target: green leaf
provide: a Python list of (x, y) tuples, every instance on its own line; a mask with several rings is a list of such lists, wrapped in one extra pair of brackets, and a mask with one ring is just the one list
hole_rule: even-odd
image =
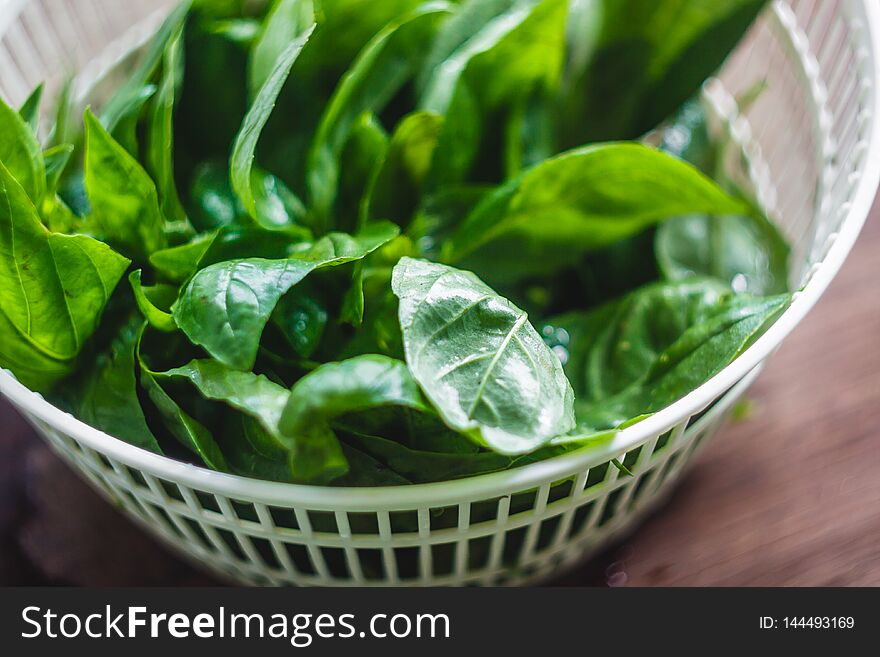
[(106, 304), (130, 262), (105, 245), (85, 236), (70, 236), (49, 232), (42, 224), (30, 199), (6, 167), (0, 162), (0, 255), (0, 337), (0, 365), (11, 370), (23, 384), (35, 390), (44, 391), (72, 371), (76, 357), (97, 327)]
[(303, 358), (309, 358), (315, 353), (323, 336), (329, 320), (328, 312), (317, 297), (295, 289), (282, 298), (272, 314), (271, 321), (282, 333), (286, 341), (297, 355)]
[(389, 224), (375, 224), (356, 236), (330, 234), (316, 243), (307, 251), (290, 258), (279, 260), (249, 259), (229, 261), (210, 266), (198, 272), (183, 291), (173, 310), (174, 319), (193, 343), (202, 346), (217, 360), (235, 369), (250, 370), (254, 364), (263, 330), (281, 297), (309, 274), (317, 269), (336, 266), (361, 259), (396, 236), (399, 229)]
[(579, 402), (576, 409), (579, 424), (600, 428), (614, 427), (633, 417), (656, 412), (675, 402), (719, 373), (745, 351), (788, 306), (791, 300), (790, 294), (760, 299), (745, 296), (731, 297), (716, 307), (701, 321), (686, 329), (681, 336), (660, 354), (645, 375), (617, 395), (597, 402)]
[(45, 85), (42, 83), (34, 89), (34, 90), (21, 107), (19, 113), (22, 118), (29, 126), (34, 134), (38, 136), (39, 128), (41, 103), (44, 92)]
[(74, 151), (74, 146), (70, 144), (62, 144), (49, 149), (44, 152), (44, 158), (46, 170), (47, 190), (47, 197), (54, 196), (58, 188), (59, 182), (66, 169), (69, 162)]
[(392, 286), (400, 301), (399, 315), (408, 365), (425, 393), (450, 427), (469, 434), (495, 451), (505, 454), (519, 454), (532, 451), (555, 436), (574, 428), (573, 393), (558, 358), (543, 342), (522, 311), (488, 287), (473, 274), (429, 262), (403, 258), (395, 269)]
[(151, 81), (162, 62), (169, 44), (179, 33), (185, 23), (191, 8), (192, 0), (182, 0), (170, 14), (159, 30), (143, 56), (137, 68), (128, 76), (125, 84), (106, 105), (101, 114), (102, 122), (109, 133), (114, 133), (119, 123), (126, 115), (130, 115), (132, 99), (138, 97), (146, 85)]
[(289, 390), (271, 381), (264, 376), (233, 370), (216, 361), (208, 360), (195, 360), (184, 366), (170, 370), (158, 376), (162, 379), (184, 379), (189, 381), (206, 399), (225, 403), (231, 407), (256, 419), (269, 434), (276, 439), (275, 449), (283, 449), (284, 445), (279, 437), (279, 423), (283, 412), (290, 396)]
[(177, 289), (172, 286), (164, 285), (147, 288), (143, 286), (141, 278), (142, 274), (141, 270), (135, 270), (129, 276), (129, 282), (133, 291), (136, 303), (141, 313), (151, 326), (159, 331), (169, 333), (177, 330), (177, 326), (171, 314), (161, 308), (162, 306), (170, 308), (177, 296)]
[(73, 140), (70, 132), (70, 124), (73, 112), (72, 107), (74, 100), (73, 96), (74, 88), (74, 78), (68, 77), (62, 86), (59, 95), (55, 111), (55, 121), (48, 140), (48, 144), (52, 146), (59, 146), (68, 143)]
[(159, 454), (163, 452), (147, 423), (137, 393), (137, 367), (135, 353), (141, 321), (137, 318), (124, 324), (107, 350), (98, 354), (83, 372), (64, 384), (62, 394), (72, 411), (78, 419), (108, 434), (140, 448)]
[[(368, 221), (370, 194), (380, 169), (388, 155), (389, 137), (376, 115), (366, 112), (353, 127), (348, 142), (345, 147), (341, 163), (339, 190), (334, 211), (338, 227), (342, 230), (356, 230)], [(381, 219), (392, 219), (389, 215)]]
[(289, 55), (284, 53), (289, 50), (290, 44), (299, 38), (306, 32), (312, 30), (315, 22), (315, 9), (312, 0), (276, 0), (266, 17), (259, 36), (252, 50), (249, 65), (249, 84), (252, 98), (256, 99), (272, 77), (280, 61), (288, 59)]
[(649, 227), (673, 216), (696, 212), (711, 214), (735, 214), (747, 208), (747, 204), (733, 198), (690, 165), (658, 151), (632, 142), (592, 146), (567, 153), (546, 161), (500, 188), (480, 204), (445, 245), (445, 259), (456, 263), (472, 253), (494, 266), (506, 266), (512, 275), (522, 275), (528, 271), (556, 269), (572, 262), (584, 252), (601, 248), (635, 235)]
[(200, 458), (207, 467), (222, 472), (228, 472), (229, 468), (221, 449), (208, 428), (184, 411), (181, 407), (168, 393), (160, 382), (162, 375), (151, 370), (146, 362), (142, 350), (145, 326), (139, 334), (136, 352), (141, 374), (141, 384), (172, 436), (182, 445)]
[(147, 157), (149, 167), (155, 179), (162, 212), (167, 221), (185, 223), (189, 221), (180, 200), (175, 180), (174, 159), (174, 114), (178, 94), (181, 87), (184, 73), (184, 66), (183, 25), (168, 42), (164, 56), (164, 65), (160, 83), (152, 105), (149, 121), (149, 135)]
[(566, 373), (573, 385), (579, 402), (600, 402), (616, 395), (644, 378), (664, 351), (679, 339), (690, 327), (700, 323), (713, 314), (730, 295), (730, 290), (718, 282), (706, 279), (691, 279), (676, 283), (658, 283), (646, 286), (620, 299), (590, 311), (576, 311), (547, 321), (541, 332), (549, 346), (562, 356)]
[(559, 134), (564, 138), (566, 148), (590, 142), (636, 138), (655, 127), (695, 94), (704, 81), (717, 70), (765, 5), (765, 0), (598, 0), (583, 10), (591, 13), (598, 24), (588, 26), (588, 34), (571, 34), (571, 41), (589, 43), (588, 52), (578, 57), (579, 65), (568, 70), (569, 85)]
[(0, 99), (0, 161), (23, 188), (34, 204), (39, 205), (44, 197), (46, 190), (46, 176), (41, 147), (33, 131), (19, 113)]
[(147, 84), (139, 88), (131, 90), (129, 95), (124, 99), (124, 103), (120, 105), (120, 113), (112, 130), (108, 129), (108, 133), (134, 158), (138, 158), (140, 154), (139, 133), (139, 127), (145, 113), (145, 109), (156, 94), (158, 90), (157, 86), (153, 84)]
[(245, 118), (235, 142), (230, 163), (230, 177), (233, 188), (238, 195), (249, 215), (261, 224), (266, 222), (259, 214), (252, 185), (252, 173), (256, 150), (262, 132), (271, 115), (283, 87), (299, 55), (313, 33), (315, 26), (312, 22), (302, 27), (304, 31), (289, 43), (273, 64), (271, 71), (265, 82), (260, 88), (252, 107)]
[(112, 244), (118, 245), (124, 253), (141, 262), (146, 262), (151, 253), (166, 247), (165, 224), (159, 206), (156, 186), (141, 165), (110, 136), (91, 111), (86, 112), (86, 124), (85, 185), (92, 208), (92, 218), (101, 234)]
[(313, 141), (309, 157), (308, 185), (312, 207), (316, 215), (316, 224), (320, 229), (327, 224), (328, 216), (334, 205), (338, 189), (340, 173), (340, 159), (353, 127), (361, 116), (368, 111), (378, 113), (415, 74), (425, 53), (425, 43), (430, 40), (440, 21), (450, 14), (452, 6), (444, 2), (429, 2), (387, 26), (366, 46), (339, 85), (325, 112)]
[(331, 427), (331, 420), (345, 414), (379, 407), (394, 406), (425, 410), (426, 406), (418, 386), (404, 363), (379, 356), (363, 356), (342, 362), (323, 365), (299, 381), (291, 390), (290, 398), (281, 418), (280, 429), (291, 451), (291, 467), (298, 478), (308, 482), (326, 483), (344, 474), (349, 469), (337, 438)]

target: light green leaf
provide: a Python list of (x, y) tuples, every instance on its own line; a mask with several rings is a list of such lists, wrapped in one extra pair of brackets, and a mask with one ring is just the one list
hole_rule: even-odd
[(110, 136), (91, 111), (86, 112), (86, 124), (85, 186), (93, 210), (92, 218), (99, 231), (111, 243), (117, 245), (127, 254), (144, 263), (152, 253), (166, 247), (165, 224), (159, 206), (156, 186), (141, 165)]
[(142, 285), (142, 270), (135, 270), (129, 276), (129, 281), (139, 310), (152, 327), (162, 332), (170, 333), (177, 330), (177, 326), (171, 314), (160, 306), (170, 307), (177, 296), (177, 290), (173, 286), (163, 285), (147, 288)]
[(35, 390), (46, 390), (70, 372), (81, 349), (97, 327), (106, 304), (130, 262), (102, 243), (85, 236), (70, 236), (49, 232), (42, 224), (30, 199), (6, 167), (0, 163), (0, 365), (11, 370), (21, 382)]
[(259, 36), (251, 53), (249, 65), (249, 83), (252, 99), (256, 99), (272, 77), (280, 61), (288, 59), (289, 55), (285, 54), (291, 43), (300, 38), (305, 33), (312, 30), (315, 22), (315, 8), (312, 0), (276, 0), (266, 17)]
[(23, 188), (34, 204), (39, 206), (46, 193), (46, 176), (41, 147), (34, 133), (18, 111), (10, 107), (0, 97), (0, 161)]
[(556, 355), (546, 346), (530, 323), (526, 314), (480, 281), (474, 274), (427, 262), (405, 258), (395, 267), (392, 286), (400, 301), (399, 315), (407, 362), (415, 378), (450, 427), (469, 434), (495, 451), (504, 454), (520, 454), (532, 451), (555, 436), (574, 428), (573, 392)]

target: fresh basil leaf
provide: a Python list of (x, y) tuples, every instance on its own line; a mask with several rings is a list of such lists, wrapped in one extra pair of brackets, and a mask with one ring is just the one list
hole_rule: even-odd
[(43, 155), (46, 169), (47, 193), (47, 197), (54, 196), (58, 188), (60, 180), (69, 163), (74, 151), (74, 146), (70, 144), (61, 144), (45, 151)]
[(426, 408), (421, 392), (404, 363), (379, 356), (364, 356), (342, 362), (324, 365), (300, 380), (291, 391), (289, 400), (281, 419), (280, 428), (291, 450), (291, 466), (295, 474), (304, 481), (326, 483), (344, 474), (349, 469), (338, 440), (331, 427), (331, 420), (347, 413), (385, 406), (399, 406), (421, 410)]
[(315, 8), (312, 0), (276, 0), (267, 15), (258, 38), (251, 53), (249, 71), (249, 84), (251, 92), (251, 98), (256, 99), (267, 84), (280, 61), (289, 57), (285, 53), (289, 48), (290, 44), (312, 29), (315, 22)]
[[(195, 360), (184, 366), (173, 369), (161, 374), (160, 379), (186, 379), (208, 400), (223, 402), (235, 409), (259, 421), (263, 428), (271, 436), (278, 436), (280, 419), (290, 396), (289, 390), (271, 381), (264, 376), (233, 370), (216, 361), (208, 360)], [(284, 446), (277, 437), (275, 443), (275, 449), (283, 449)]]
[(136, 351), (141, 374), (141, 385), (161, 417), (170, 434), (182, 445), (200, 458), (207, 467), (222, 472), (228, 472), (229, 468), (221, 449), (208, 428), (183, 410), (179, 404), (170, 396), (160, 382), (162, 375), (151, 370), (146, 361), (142, 352), (145, 326), (139, 334)]
[(335, 92), (322, 118), (310, 150), (308, 184), (315, 225), (320, 231), (326, 226), (337, 195), (340, 175), (340, 159), (353, 127), (365, 111), (379, 112), (416, 72), (424, 55), (424, 44), (430, 39), (441, 20), (451, 14), (452, 6), (444, 2), (430, 2), (390, 24), (377, 34), (361, 53)]
[(252, 48), (262, 32), (262, 26), (259, 20), (251, 18), (234, 18), (232, 19), (222, 19), (211, 22), (207, 29), (209, 33), (222, 36), (233, 43), (248, 49)]
[(315, 29), (315, 22), (311, 21), (302, 26), (304, 30), (290, 42), (273, 64), (271, 71), (265, 82), (260, 88), (252, 107), (246, 116), (236, 139), (230, 163), (230, 178), (233, 188), (237, 193), (249, 215), (262, 225), (266, 223), (265, 219), (259, 215), (252, 184), (252, 174), (257, 145), (263, 130), (271, 115), (283, 87), (299, 55)]
[(59, 93), (55, 110), (55, 119), (47, 142), (49, 146), (59, 146), (73, 141), (73, 136), (70, 129), (70, 124), (73, 113), (72, 108), (74, 100), (73, 96), (74, 92), (74, 78), (68, 77), (64, 82)]
[(307, 251), (283, 260), (248, 259), (231, 261), (212, 265), (198, 272), (183, 291), (173, 310), (174, 319), (192, 342), (205, 348), (214, 358), (235, 369), (250, 370), (254, 365), (262, 332), (281, 297), (316, 269), (336, 266), (361, 259), (396, 236), (398, 228), (389, 224), (375, 224), (356, 236), (332, 234), (318, 241)]
[(159, 454), (164, 453), (149, 427), (137, 394), (137, 367), (135, 355), (141, 321), (137, 318), (124, 324), (106, 351), (98, 354), (95, 359), (83, 372), (64, 384), (61, 394), (77, 418), (95, 428), (137, 447)]
[(427, 262), (405, 258), (395, 267), (392, 287), (400, 302), (399, 316), (408, 365), (425, 393), (450, 427), (469, 434), (495, 451), (505, 454), (519, 454), (532, 451), (556, 435), (568, 432), (574, 426), (573, 393), (558, 358), (543, 342), (522, 311), (481, 282), (474, 274)]
[[(376, 116), (371, 113), (365, 113), (352, 128), (351, 134), (344, 150), (341, 165), (339, 191), (336, 201), (335, 216), (340, 229), (353, 231), (364, 225), (369, 218), (369, 197), (380, 169), (388, 156), (389, 136)], [(389, 215), (381, 219), (392, 219)]]
[(13, 372), (24, 385), (36, 390), (45, 390), (72, 371), (76, 357), (97, 327), (110, 296), (130, 262), (103, 244), (85, 236), (71, 236), (49, 232), (43, 225), (25, 191), (5, 166), (0, 162), (0, 253), (4, 254), (0, 261), (0, 364)]
[(548, 160), (503, 186), (484, 200), (464, 222), (445, 246), (445, 259), (456, 263), (471, 254), (484, 259), (492, 266), (505, 267), (512, 278), (530, 272), (552, 270), (573, 262), (585, 252), (601, 248), (635, 235), (649, 227), (673, 216), (695, 212), (711, 214), (735, 214), (747, 208), (747, 204), (730, 196), (690, 165), (651, 148), (631, 143), (619, 143), (586, 147)]
[(566, 147), (573, 147), (590, 142), (636, 138), (655, 127), (695, 94), (704, 81), (718, 69), (766, 3), (766, 0), (655, 0), (647, 4), (641, 0), (597, 0), (584, 10), (593, 12), (600, 25), (588, 25), (588, 35), (572, 34), (572, 42), (584, 41), (590, 45), (589, 53), (574, 60), (581, 66), (568, 71), (569, 82), (560, 133)]
[(710, 317), (730, 295), (729, 289), (719, 282), (708, 279), (691, 279), (676, 283), (658, 283), (646, 286), (622, 298), (591, 311), (578, 311), (548, 320), (541, 332), (549, 346), (560, 355), (579, 401), (600, 402), (616, 395), (645, 377), (662, 353), (678, 340), (688, 329)]
[(381, 437), (350, 432), (342, 434), (346, 445), (351, 446), (368, 455), (385, 466), (390, 470), (413, 484), (447, 481), (505, 470), (514, 463), (514, 458), (490, 452), (462, 454), (414, 450), (398, 443)]
[(103, 237), (136, 260), (143, 262), (147, 260), (150, 254), (166, 247), (165, 224), (159, 205), (156, 186), (143, 168), (119, 143), (115, 141), (91, 112), (86, 111), (86, 124), (85, 185), (92, 210), (92, 219)]
[(39, 206), (46, 193), (46, 172), (41, 148), (33, 131), (19, 113), (0, 99), (0, 161), (23, 188), (34, 204)]
[(129, 75), (125, 84), (106, 105), (101, 114), (102, 123), (110, 134), (115, 133), (117, 126), (124, 117), (131, 114), (132, 100), (142, 95), (144, 89), (154, 77), (162, 62), (170, 41), (176, 37), (185, 23), (191, 8), (192, 0), (181, 0), (162, 25), (134, 71)]
[(313, 295), (295, 289), (282, 297), (271, 317), (272, 323), (280, 330), (286, 341), (297, 355), (302, 358), (309, 358), (315, 353), (323, 336), (329, 320), (328, 312), (322, 303)]
[(691, 392), (720, 372), (745, 351), (788, 306), (791, 300), (790, 294), (760, 299), (743, 296), (731, 297), (701, 322), (690, 327), (670, 346), (660, 354), (644, 377), (616, 396), (596, 402), (578, 403), (576, 408), (579, 424), (599, 429), (617, 426), (630, 418), (659, 411)]
[(41, 83), (34, 90), (22, 105), (18, 113), (31, 129), (34, 135), (38, 135), (39, 131), (40, 116), (41, 104), (44, 92), (45, 85)]
[(178, 95), (182, 85), (184, 66), (183, 25), (170, 39), (165, 50), (162, 76), (152, 106), (149, 119), (149, 135), (147, 157), (149, 167), (155, 179), (162, 212), (167, 221), (174, 222), (188, 223), (188, 217), (181, 203), (175, 179), (174, 158), (174, 115)]
[(147, 288), (142, 285), (142, 270), (135, 270), (129, 276), (129, 280), (138, 309), (151, 326), (159, 331), (169, 333), (177, 330), (177, 326), (170, 312), (163, 310), (163, 306), (169, 308), (177, 296), (177, 289), (172, 286), (164, 285)]

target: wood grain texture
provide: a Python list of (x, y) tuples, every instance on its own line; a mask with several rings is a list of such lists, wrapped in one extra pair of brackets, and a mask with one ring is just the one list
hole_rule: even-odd
[[(629, 538), (586, 565), (553, 583), (565, 585), (705, 586), (880, 585), (880, 293), (878, 287), (880, 252), (880, 209), (878, 205), (846, 267), (815, 310), (785, 343), (750, 392), (755, 405), (751, 419), (729, 427), (707, 446), (669, 503)], [(208, 584), (213, 582), (167, 553), (103, 501), (57, 460), (12, 410), (0, 400), (0, 584), (158, 585), (163, 584)]]

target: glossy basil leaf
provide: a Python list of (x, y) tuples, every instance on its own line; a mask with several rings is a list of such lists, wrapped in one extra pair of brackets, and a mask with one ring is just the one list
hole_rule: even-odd
[(361, 259), (397, 235), (397, 228), (387, 224), (376, 224), (356, 236), (332, 234), (321, 239), (308, 250), (293, 257), (282, 260), (249, 259), (228, 261), (207, 267), (196, 274), (183, 291), (173, 310), (174, 319), (192, 342), (205, 348), (214, 358), (235, 369), (250, 370), (254, 364), (263, 330), (281, 297), (316, 269), (336, 266)]
[(447, 481), (504, 470), (512, 466), (515, 458), (490, 452), (462, 454), (415, 450), (388, 439), (370, 435), (348, 432), (343, 437), (345, 444), (353, 447), (376, 460), (401, 477), (414, 484)]
[(309, 159), (308, 187), (316, 225), (319, 229), (326, 226), (337, 196), (340, 173), (340, 159), (353, 127), (365, 111), (379, 112), (415, 74), (424, 55), (424, 44), (429, 41), (440, 22), (450, 14), (452, 6), (444, 2), (430, 2), (390, 24), (377, 34), (361, 53), (336, 90), (322, 118), (311, 147)]
[(167, 285), (159, 285), (152, 287), (145, 287), (142, 283), (142, 270), (135, 270), (129, 276), (129, 280), (137, 306), (143, 316), (154, 329), (163, 332), (173, 332), (177, 330), (177, 326), (171, 314), (162, 308), (170, 308), (177, 296), (177, 288)]
[(192, 276), (198, 269), (206, 253), (211, 249), (218, 237), (219, 231), (198, 235), (186, 244), (154, 252), (150, 257), (150, 263), (156, 271), (169, 280), (182, 283)]
[(187, 223), (188, 217), (181, 203), (176, 184), (174, 164), (174, 116), (177, 99), (182, 83), (184, 71), (182, 25), (169, 41), (164, 56), (164, 64), (161, 79), (151, 109), (149, 119), (149, 134), (147, 156), (149, 168), (156, 182), (161, 209), (167, 221)]
[(281, 419), (280, 428), (291, 450), (291, 466), (296, 476), (304, 481), (327, 482), (345, 473), (349, 469), (337, 438), (331, 427), (331, 420), (347, 413), (385, 406), (399, 406), (417, 409), (426, 409), (421, 392), (404, 363), (379, 356), (363, 356), (351, 360), (324, 365), (300, 380), (291, 391), (289, 400)]
[(119, 143), (115, 141), (91, 112), (86, 112), (86, 124), (85, 185), (92, 210), (91, 218), (103, 237), (136, 260), (145, 262), (151, 253), (166, 247), (165, 222), (159, 207), (156, 186), (145, 170)]
[(38, 136), (39, 130), (40, 114), (42, 99), (44, 93), (45, 85), (41, 83), (34, 90), (18, 110), (21, 117), (28, 125), (34, 134)]
[(645, 376), (616, 396), (596, 402), (579, 402), (576, 409), (579, 424), (600, 429), (614, 427), (631, 418), (659, 411), (683, 397), (719, 373), (760, 337), (788, 306), (791, 300), (790, 294), (760, 299), (745, 296), (731, 297), (698, 323), (688, 328), (679, 338), (660, 354)]
[(276, 0), (268, 13), (251, 53), (249, 67), (249, 85), (252, 98), (256, 99), (272, 76), (281, 58), (287, 59), (286, 53), (291, 43), (313, 27), (315, 20), (315, 9), (312, 0)]
[(221, 19), (213, 21), (205, 28), (212, 34), (222, 36), (231, 42), (246, 49), (251, 49), (259, 37), (262, 30), (262, 26), (259, 20), (252, 18), (234, 18), (230, 19)]
[(85, 236), (71, 236), (50, 232), (43, 226), (30, 199), (6, 167), (0, 162), (0, 262), (0, 364), (13, 372), (24, 385), (36, 390), (45, 390), (71, 372), (76, 358), (97, 327), (110, 296), (129, 264), (128, 260), (117, 254), (104, 244)]
[(503, 186), (481, 203), (459, 228), (445, 247), (445, 259), (456, 263), (472, 253), (499, 267), (506, 266), (512, 276), (555, 269), (572, 262), (585, 252), (598, 249), (632, 236), (673, 216), (696, 212), (711, 214), (733, 214), (746, 210), (747, 204), (732, 197), (690, 165), (658, 151), (631, 142), (586, 147), (546, 161)]
[[(283, 87), (297, 59), (315, 28), (314, 21), (302, 26), (302, 31), (292, 39), (273, 64), (270, 73), (259, 90), (253, 104), (245, 118), (235, 142), (230, 162), (230, 178), (233, 188), (239, 197), (249, 215), (261, 224), (265, 225), (266, 219), (260, 216), (252, 186), (253, 182), (252, 173), (258, 143), (263, 130), (271, 115)], [(273, 29), (270, 22), (268, 29)]]
[(221, 449), (210, 430), (186, 412), (168, 393), (162, 385), (162, 375), (150, 369), (142, 353), (143, 337), (144, 333), (143, 328), (138, 339), (137, 354), (141, 374), (140, 381), (150, 400), (162, 419), (165, 426), (171, 435), (184, 447), (199, 457), (206, 466), (217, 471), (228, 472), (229, 467)]
[[(355, 230), (366, 223), (369, 216), (370, 195), (380, 169), (387, 158), (390, 138), (377, 117), (371, 113), (365, 113), (352, 128), (350, 137), (345, 147), (341, 161), (339, 189), (334, 213), (338, 227), (343, 230)], [(392, 219), (389, 215), (381, 219)]]
[(46, 189), (46, 178), (45, 167), (41, 148), (34, 133), (28, 124), (17, 111), (0, 99), (0, 161), (23, 188), (34, 204), (39, 205), (45, 195)]
[(132, 445), (159, 454), (164, 453), (147, 423), (137, 392), (137, 366), (135, 354), (141, 322), (138, 318), (124, 324), (107, 349), (97, 355), (94, 361), (78, 375), (64, 384), (60, 394), (76, 417), (87, 424)]
[[(164, 379), (184, 379), (190, 382), (206, 399), (225, 403), (231, 407), (258, 420), (266, 432), (273, 437), (277, 436), (280, 419), (290, 396), (290, 391), (261, 375), (233, 370), (216, 361), (208, 360), (195, 360), (184, 366), (167, 371), (160, 376)], [(275, 442), (276, 449), (284, 448), (279, 438)]]
[(554, 436), (568, 432), (574, 425), (572, 388), (565, 376), (559, 359), (543, 342), (522, 311), (481, 282), (474, 274), (427, 262), (405, 258), (395, 267), (392, 287), (400, 302), (399, 315), (407, 361), (413, 375), (449, 426), (467, 433), (500, 454), (519, 454), (532, 451)]
[(568, 71), (569, 82), (560, 133), (565, 140), (564, 147), (573, 147), (589, 142), (637, 138), (659, 124), (696, 93), (704, 81), (718, 69), (766, 3), (765, 0), (658, 0), (647, 3), (642, 0), (596, 0), (583, 9), (591, 13), (598, 24), (587, 23), (588, 34), (573, 33), (570, 40), (589, 44), (588, 52), (574, 60), (579, 64)]
[(729, 289), (719, 282), (708, 279), (691, 279), (676, 283), (658, 283), (646, 286), (622, 298), (591, 311), (579, 311), (548, 320), (541, 331), (547, 343), (563, 360), (566, 373), (573, 384), (578, 401), (600, 401), (614, 396), (645, 377), (662, 353), (674, 343), (691, 327), (711, 316), (730, 295)]

